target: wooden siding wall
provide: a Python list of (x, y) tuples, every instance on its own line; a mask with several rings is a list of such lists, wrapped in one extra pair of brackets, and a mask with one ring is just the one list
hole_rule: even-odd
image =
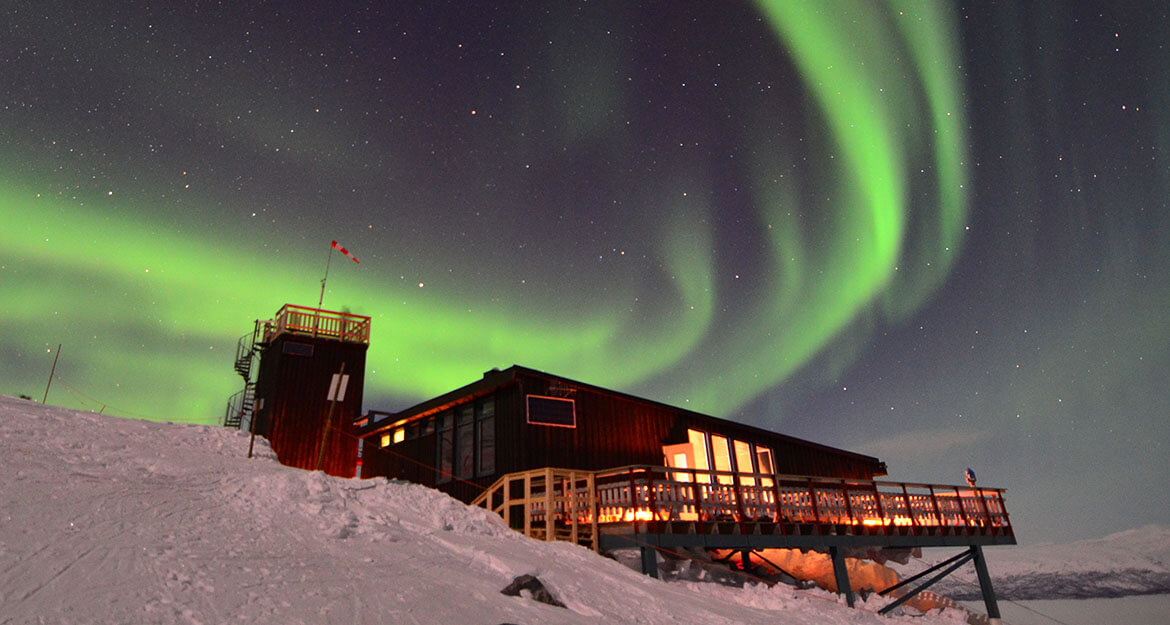
[[(257, 383), (257, 398), (265, 400), (256, 421), (256, 433), (266, 437), (281, 463), (309, 470), (316, 468), (322, 434), (329, 411), (327, 396), (333, 374), (338, 372), (343, 361), (350, 376), (344, 400), (335, 408), (333, 419), (334, 428), (329, 435), (323, 469), (332, 476), (351, 477), (355, 476), (357, 446), (352, 424), (361, 407), (365, 365), (366, 345), (300, 336), (280, 335), (261, 354)], [(289, 342), (313, 346), (313, 356), (302, 356), (284, 353), (284, 345)]]
[[(598, 470), (633, 464), (663, 465), (663, 444), (687, 442), (686, 430), (690, 428), (772, 448), (777, 473), (869, 479), (885, 472), (880, 461), (695, 413), (588, 388), (575, 387), (570, 394), (552, 386), (548, 377), (519, 373), (517, 383), (508, 384), (494, 391), (496, 434), (496, 474), (464, 481), (456, 479), (436, 484), (437, 433), (412, 439), (380, 449), (380, 435), (369, 437), (363, 459), (363, 477), (386, 476), (436, 487), (463, 501), (471, 501), (503, 474), (548, 466), (571, 469)], [(575, 400), (576, 428), (527, 424), (526, 395), (565, 396)]]
[(499, 433), (504, 445), (510, 439), (521, 443), (510, 456), (516, 460), (515, 468), (508, 468), (504, 472), (547, 466), (592, 470), (597, 470), (631, 464), (661, 465), (664, 461), (662, 449), (663, 444), (687, 442), (686, 429), (691, 428), (769, 447), (773, 450), (777, 473), (870, 479), (884, 472), (884, 466), (878, 461), (777, 434), (675, 408), (635, 400), (619, 395), (578, 388), (570, 395), (577, 403), (577, 428), (561, 428), (526, 424), (523, 394), (552, 394), (547, 378), (524, 376), (516, 390), (517, 418), (508, 420), (514, 431)]

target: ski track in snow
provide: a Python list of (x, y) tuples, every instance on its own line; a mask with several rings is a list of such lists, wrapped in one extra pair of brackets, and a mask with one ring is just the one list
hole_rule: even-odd
[[(126, 420), (0, 396), (0, 617), (0, 624), (78, 623), (247, 624), (401, 624), (464, 623), (573, 624), (596, 623), (724, 625), (767, 622), (816, 625), (896, 623), (957, 624), (965, 621), (954, 610), (919, 618), (873, 615), (885, 601), (874, 598), (851, 611), (830, 593), (758, 586), (733, 588), (707, 583), (657, 581), (575, 545), (532, 541), (508, 529), (491, 513), (464, 505), (431, 488), (384, 480), (346, 480), (280, 466), (262, 439), (257, 439), (257, 457), (246, 460), (247, 434), (223, 428)], [(562, 609), (499, 593), (515, 576), (534, 573), (568, 608)]]

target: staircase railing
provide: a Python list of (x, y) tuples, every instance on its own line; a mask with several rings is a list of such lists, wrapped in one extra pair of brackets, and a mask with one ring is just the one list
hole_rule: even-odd
[(546, 468), (508, 474), (502, 477), (470, 504), (498, 513), (509, 526), (530, 537), (546, 541), (563, 540), (590, 546), (594, 551), (598, 550), (598, 520), (596, 490), (593, 472), (545, 467)]
[(237, 342), (237, 348), (233, 368), (245, 381), (245, 388), (229, 397), (223, 423), (225, 427), (241, 428), (246, 418), (250, 429), (254, 411), (256, 382), (252, 378), (253, 365), (260, 349), (260, 340), (271, 322), (256, 320), (253, 331), (240, 337)]

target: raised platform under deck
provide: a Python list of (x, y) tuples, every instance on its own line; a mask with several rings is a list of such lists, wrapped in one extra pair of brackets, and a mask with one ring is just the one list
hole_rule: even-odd
[[(848, 588), (843, 549), (854, 547), (969, 547), (975, 563), (982, 566), (981, 546), (1017, 544), (1000, 489), (994, 488), (730, 472), (647, 466), (629, 466), (599, 471), (546, 468), (506, 475), (471, 503), (499, 513), (511, 527), (531, 537), (546, 540), (568, 540), (602, 551), (634, 547), (642, 549), (644, 573), (656, 575), (655, 549), (694, 548), (745, 550), (788, 548), (829, 550), (842, 587)], [(998, 617), (989, 580), (985, 587), (989, 616)], [(853, 593), (845, 592), (851, 606)]]

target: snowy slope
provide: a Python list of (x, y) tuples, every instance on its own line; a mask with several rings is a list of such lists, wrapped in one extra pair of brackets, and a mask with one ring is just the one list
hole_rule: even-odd
[[(221, 428), (127, 420), (51, 407), (0, 396), (0, 623), (237, 623), (453, 624), (702, 623), (706, 625), (776, 622), (793, 624), (962, 623), (959, 613), (887, 619), (875, 615), (878, 599), (852, 611), (821, 591), (796, 592), (786, 587), (734, 589), (713, 584), (660, 582), (571, 544), (535, 542), (505, 528), (499, 519), (428, 488), (382, 480), (343, 480), (280, 466), (259, 440), (259, 458), (246, 460), (247, 435)], [(568, 608), (559, 608), (499, 593), (515, 576), (535, 573)]]
[[(1006, 599), (1073, 599), (1099, 597), (1116, 597), (1145, 594), (1170, 593), (1170, 527), (1152, 525), (1109, 535), (1104, 538), (1064, 544), (1044, 543), (1010, 547), (985, 548), (989, 569), (997, 595)], [(935, 587), (939, 592), (956, 599), (978, 599), (980, 595), (973, 567), (965, 566)], [(927, 554), (932, 562), (944, 560), (954, 551), (932, 551)], [(913, 562), (899, 572), (910, 572), (925, 568), (922, 564)]]

